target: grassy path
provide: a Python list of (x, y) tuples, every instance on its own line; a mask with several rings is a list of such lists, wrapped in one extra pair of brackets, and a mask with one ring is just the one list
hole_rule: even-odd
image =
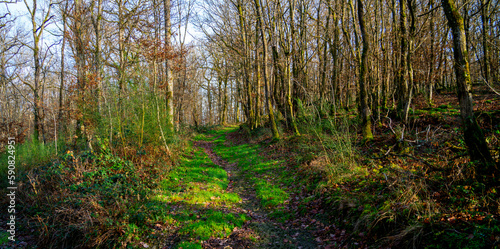
[[(275, 184), (272, 179), (277, 161), (265, 161), (259, 155), (259, 146), (246, 144), (234, 145), (227, 141), (226, 136), (236, 128), (227, 128), (222, 130), (215, 131), (211, 134), (197, 136), (190, 151), (183, 158), (180, 166), (171, 173), (146, 207), (150, 209), (155, 225), (158, 229), (158, 245), (162, 248), (311, 248), (317, 248), (315, 242), (307, 232), (288, 229), (279, 221), (285, 213), (279, 211), (279, 206), (283, 204), (288, 200), (289, 196), (285, 188)], [(173, 234), (166, 239), (160, 234)]]

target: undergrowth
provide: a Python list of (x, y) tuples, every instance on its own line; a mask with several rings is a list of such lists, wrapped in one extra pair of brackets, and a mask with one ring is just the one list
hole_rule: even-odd
[[(18, 188), (16, 192), (16, 205), (18, 236), (30, 236), (28, 247), (51, 248), (115, 248), (124, 247), (137, 238), (150, 234), (150, 229), (138, 229), (144, 225), (139, 217), (144, 216), (150, 211), (138, 209), (158, 186), (157, 182), (164, 178), (171, 168), (176, 159), (175, 155), (168, 156), (165, 148), (161, 146), (144, 145), (140, 147), (129, 146), (112, 149), (107, 141), (96, 138), (93, 151), (74, 152), (69, 146), (59, 146), (60, 152), (56, 155), (55, 146), (29, 143), (18, 145), (16, 149), (16, 180)], [(19, 244), (27, 241), (12, 242), (4, 241), (0, 244), (0, 248), (27, 247)], [(179, 151), (184, 146), (182, 139), (174, 138), (180, 141), (171, 144), (171, 150)], [(2, 231), (2, 237), (6, 234)], [(5, 201), (2, 206), (7, 205)]]
[(133, 218), (137, 215), (132, 207), (139, 205), (156, 186), (154, 179), (158, 179), (168, 166), (164, 164), (139, 164), (114, 155), (107, 151), (99, 153), (84, 153), (80, 155), (74, 155), (72, 151), (68, 151), (55, 162), (39, 167), (28, 172), (19, 191), (23, 204), (22, 213), (31, 217), (28, 225), (37, 232), (38, 245), (43, 248), (51, 247), (78, 248), (103, 247), (114, 247), (121, 244), (126, 244), (130, 239), (129, 234), (132, 229), (138, 225)]
[(354, 118), (348, 118), (349, 114), (339, 111), (335, 117), (328, 114), (316, 115), (314, 110), (301, 112), (299, 127), (302, 137), (290, 136), (268, 152), (278, 154), (273, 158), (288, 158), (289, 170), (297, 169), (302, 184), (306, 185), (308, 191), (315, 194), (315, 199), (321, 199), (324, 207), (328, 212), (327, 219), (350, 232), (349, 241), (340, 243), (328, 237), (324, 238), (335, 246), (350, 245), (354, 248), (366, 245), (370, 247), (389, 246), (396, 248), (485, 248), (500, 244), (500, 224), (498, 220), (500, 202), (498, 186), (486, 186), (472, 177), (474, 165), (466, 160), (465, 145), (459, 134), (459, 129), (453, 128), (455, 120), (447, 121), (448, 133), (418, 120), (436, 116), (435, 112), (453, 113), (450, 118), (457, 112), (448, 105), (430, 109), (431, 115), (421, 111), (411, 125), (404, 130), (400, 124), (389, 119), (382, 121), (375, 129), (378, 134), (374, 142), (361, 143)]

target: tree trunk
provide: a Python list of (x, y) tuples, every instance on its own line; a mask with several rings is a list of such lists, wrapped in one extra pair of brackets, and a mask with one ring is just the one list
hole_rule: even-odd
[(97, 107), (97, 111), (100, 115), (101, 111), (101, 101), (102, 87), (102, 83), (101, 78), (102, 80), (101, 56), (102, 24), (102, 0), (97, 0), (97, 16), (92, 19), (93, 24), (95, 33), (94, 32), (95, 37), (94, 60), (93, 71), (95, 79), (97, 82), (96, 88), (94, 93), (93, 93)]
[(491, 76), (490, 63), (490, 51), (488, 43), (489, 33), (489, 8), (491, 1), (487, 0), (482, 0), (481, 5), (481, 13), (482, 31), (482, 35), (483, 57), (483, 76), (484, 78), (487, 82), (489, 84), (491, 83), (491, 79), (490, 74)]
[(255, 42), (256, 46), (255, 55), (255, 75), (256, 89), (255, 106), (254, 111), (255, 109), (255, 127), (259, 127), (261, 124), (261, 115), (262, 111), (261, 100), (261, 66), (259, 58), (258, 43), (259, 34), (260, 33), (256, 32), (256, 38)]
[(33, 105), (34, 111), (34, 137), (37, 141), (41, 141), (43, 130), (42, 124), (43, 124), (41, 109), (42, 103), (41, 105), (42, 100), (40, 96), (39, 90), (40, 86), (40, 73), (41, 68), (39, 56), (39, 38), (35, 36), (35, 42), (33, 51), (34, 61), (35, 72), (34, 77), (34, 87), (33, 91), (34, 97), (34, 101)]
[(411, 86), (412, 82), (408, 79), (410, 78), (408, 69), (411, 68), (411, 64), (410, 57), (408, 33), (407, 31), (406, 2), (408, 0), (399, 0), (400, 14), (400, 34), (401, 38), (400, 51), (400, 65), (398, 73), (398, 102), (397, 106), (398, 116), (401, 121), (406, 124), (408, 120), (408, 114), (410, 105), (411, 97)]
[[(427, 101), (429, 106), (432, 106), (433, 102), (433, 90), (435, 82), (434, 81), (434, 67), (435, 55), (434, 51), (435, 49), (435, 45), (434, 18), (434, 13), (431, 13), (429, 28), (431, 37), (430, 40), (430, 49), (429, 62), (428, 66), (429, 68), (427, 80), (428, 90), (427, 97)], [(435, 1), (431, 0), (429, 2), (428, 9), (431, 10), (434, 6), (434, 2)]]
[[(168, 132), (174, 132), (174, 114), (173, 91), (173, 77), (171, 67), (171, 59), (167, 58), (165, 61), (166, 85), (167, 84), (165, 100), (166, 99), (167, 124), (166, 128)], [(164, 0), (164, 15), (165, 21), (164, 19), (165, 25), (165, 46), (167, 50), (171, 50), (171, 37), (172, 33), (171, 28), (171, 19), (170, 15), (171, 11), (171, 0)]]
[(64, 84), (65, 80), (64, 78), (65, 74), (64, 69), (65, 71), (65, 54), (66, 36), (65, 38), (67, 31), (67, 21), (66, 16), (68, 8), (68, 1), (66, 1), (64, 9), (62, 14), (63, 28), (62, 44), (61, 49), (61, 67), (60, 76), (59, 97), (58, 123), (59, 127), (58, 128), (59, 133), (64, 132), (63, 129), (65, 129), (66, 125), (67, 124), (63, 124), (63, 112)]
[(267, 45), (267, 40), (265, 36), (264, 26), (261, 9), (260, 0), (254, 0), (256, 6), (257, 16), (258, 27), (260, 31), (263, 44), (263, 49), (264, 71), (263, 69), (264, 75), (265, 94), (266, 102), (266, 106), (268, 110), (269, 119), (272, 131), (273, 136), (273, 140), (279, 140), (280, 136), (277, 127), (273, 111), (273, 107), (270, 98), (270, 92), (268, 80), (268, 69), (267, 54), (268, 50)]
[(368, 104), (367, 85), (368, 87), (367, 76), (367, 58), (369, 47), (369, 43), (367, 35), (365, 26), (364, 13), (364, 9), (363, 5), (362, 0), (357, 0), (358, 4), (358, 18), (360, 30), (363, 47), (361, 55), (360, 67), (359, 82), (360, 91), (359, 96), (362, 126), (362, 132), (364, 140), (373, 140), (373, 135), (371, 129), (371, 118), (370, 109)]
[(31, 8), (25, 0), (26, 6), (30, 14), (31, 21), (32, 27), (33, 45), (32, 49), (33, 53), (34, 65), (35, 72), (34, 73), (34, 81), (32, 89), (33, 93), (33, 101), (34, 123), (34, 139), (38, 141), (43, 141), (44, 132), (43, 131), (43, 94), (40, 93), (41, 85), (41, 71), (42, 67), (40, 59), (40, 41), (45, 27), (50, 18), (49, 16), (51, 8), (50, 7), (42, 20), (41, 25), (37, 22), (37, 12), (38, 8), (37, 5), (38, 1), (33, 1)]
[(450, 27), (452, 31), (453, 39), (454, 62), (454, 66), (457, 84), (457, 88), (463, 128), (464, 128), (464, 139), (467, 146), (472, 161), (479, 161), (481, 165), (477, 172), (484, 176), (493, 173), (491, 170), (495, 166), (483, 133), (476, 120), (474, 115), (471, 88), (470, 73), (467, 52), (466, 39), (463, 20), (453, 0), (442, 0), (442, 5)]
[(226, 125), (227, 121), (228, 111), (228, 99), (227, 88), (228, 78), (226, 77), (224, 78), (223, 97), (223, 101), (222, 118), (222, 125)]
[(79, 142), (85, 143), (86, 141), (84, 121), (84, 113), (86, 108), (84, 91), (86, 86), (85, 71), (85, 48), (83, 39), (84, 33), (82, 25), (83, 21), (82, 22), (83, 14), (83, 9), (81, 1), (75, 1), (74, 4), (73, 23), (72, 30), (74, 38), (75, 60), (77, 75), (77, 105), (80, 112), (82, 112), (76, 119), (76, 134), (77, 140), (75, 140), (75, 145)]
[[(335, 113), (337, 110), (337, 104), (342, 104), (341, 97), (340, 86), (338, 78), (340, 70), (339, 63), (338, 49), (340, 42), (340, 36), (339, 32), (337, 16), (331, 4), (331, 0), (327, 0), (328, 9), (327, 26), (326, 35), (328, 43), (329, 49), (330, 54), (332, 58), (331, 89), (331, 113)], [(334, 22), (333, 31), (333, 40), (331, 39), (330, 34), (330, 20)], [(326, 72), (326, 68), (324, 71)]]
[(250, 81), (249, 76), (249, 64), (248, 60), (249, 56), (249, 48), (246, 29), (246, 17), (242, 6), (242, 2), (238, 1), (236, 6), (238, 10), (239, 18), (239, 24), (241, 33), (241, 37), (243, 44), (244, 48), (243, 55), (244, 55), (243, 62), (243, 77), (244, 87), (246, 87), (247, 107), (245, 112), (247, 117), (248, 126), (253, 129), (255, 125), (254, 118), (255, 114), (253, 104), (252, 93)]

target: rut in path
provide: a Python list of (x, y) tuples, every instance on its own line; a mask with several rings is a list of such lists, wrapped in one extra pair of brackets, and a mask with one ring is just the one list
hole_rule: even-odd
[(222, 248), (226, 249), (233, 248), (300, 248), (304, 249), (309, 248), (318, 248), (316, 243), (312, 237), (308, 232), (293, 230), (285, 228), (278, 222), (274, 222), (268, 217), (269, 213), (262, 208), (256, 195), (254, 187), (245, 178), (242, 171), (238, 167), (237, 163), (231, 163), (224, 160), (213, 151), (214, 142), (200, 141), (195, 141), (194, 145), (203, 149), (213, 163), (225, 169), (229, 183), (226, 191), (238, 194), (242, 200), (241, 205), (231, 208), (231, 212), (244, 213), (251, 219), (240, 228), (235, 228), (233, 232), (228, 238), (222, 239), (211, 239), (203, 243), (203, 248)]

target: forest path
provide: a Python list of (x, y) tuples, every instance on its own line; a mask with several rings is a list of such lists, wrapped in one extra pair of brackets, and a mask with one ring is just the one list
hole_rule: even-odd
[(226, 171), (229, 182), (225, 191), (236, 194), (241, 198), (241, 202), (229, 209), (230, 213), (244, 214), (249, 219), (240, 227), (235, 227), (230, 235), (224, 238), (212, 238), (202, 243), (204, 248), (301, 248), (318, 248), (311, 234), (305, 230), (288, 229), (279, 219), (279, 214), (272, 214), (272, 207), (287, 201), (288, 194), (272, 181), (273, 176), (265, 168), (273, 163), (265, 160), (259, 156), (259, 146), (242, 143), (235, 145), (226, 138), (231, 133), (235, 131), (234, 127), (218, 131), (201, 140), (194, 141), (194, 146), (201, 148), (213, 163), (221, 167)]

